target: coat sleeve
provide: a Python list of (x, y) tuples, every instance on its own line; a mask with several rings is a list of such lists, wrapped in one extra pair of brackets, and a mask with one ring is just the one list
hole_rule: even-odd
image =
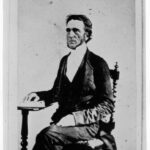
[(94, 67), (94, 77), (96, 88), (95, 96), (94, 99), (96, 99), (97, 103), (98, 104), (94, 107), (89, 109), (86, 109), (81, 111), (77, 111), (72, 113), (74, 117), (77, 126), (78, 125), (82, 125), (94, 123), (100, 121), (104, 122), (105, 123), (109, 123), (113, 112), (114, 110), (114, 104), (113, 100), (111, 84), (110, 79), (110, 74), (108, 66), (106, 62), (102, 59), (103, 60), (98, 60), (95, 66)]
[(45, 91), (41, 91), (35, 92), (40, 98), (40, 100), (44, 100), (45, 101), (45, 105), (48, 106), (52, 104), (53, 103), (58, 101), (58, 94), (57, 94), (59, 86), (59, 82), (61, 74), (62, 64), (63, 66), (64, 57), (63, 57), (60, 62), (59, 67), (57, 74), (57, 76), (54, 82), (54, 84), (52, 88), (52, 89)]

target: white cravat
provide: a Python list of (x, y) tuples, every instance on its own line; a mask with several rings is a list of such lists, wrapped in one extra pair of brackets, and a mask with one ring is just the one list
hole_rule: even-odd
[(70, 81), (72, 82), (73, 79), (82, 61), (84, 56), (87, 49), (86, 44), (83, 44), (75, 50), (71, 50), (71, 53), (68, 58), (67, 65), (67, 70), (66, 74)]

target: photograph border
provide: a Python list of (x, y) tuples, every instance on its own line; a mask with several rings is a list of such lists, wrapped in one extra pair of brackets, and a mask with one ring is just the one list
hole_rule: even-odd
[[(10, 117), (16, 118), (17, 117), (17, 113), (16, 108), (11, 108), (12, 103), (17, 106), (17, 100), (13, 101), (10, 101), (10, 99), (16, 99), (17, 95), (17, 88), (14, 88), (14, 84), (18, 85), (17, 84), (17, 72), (18, 74), (17, 65), (17, 41), (18, 40), (13, 37), (17, 37), (17, 18), (18, 14), (17, 13), (18, 9), (17, 0), (8, 0), (4, 1), (4, 55), (4, 66), (3, 70), (4, 74), (4, 80), (3, 78), (4, 84), (4, 149), (8, 150), (9, 146), (6, 144), (10, 139), (9, 137), (15, 134), (16, 130), (11, 130), (11, 128), (17, 128), (17, 124), (10, 125), (14, 122), (13, 121)], [(137, 105), (138, 110), (141, 110), (141, 116), (140, 116), (137, 124), (140, 123), (141, 125), (139, 132), (138, 134), (137, 132), (137, 143), (141, 146), (136, 149), (140, 150), (143, 150), (147, 148), (145, 147), (146, 143), (145, 135), (146, 129), (146, 101), (145, 86), (146, 82), (145, 75), (146, 70), (145, 57), (146, 57), (145, 50), (145, 39), (144, 34), (145, 36), (144, 17), (145, 19), (144, 12), (145, 9), (144, 4), (145, 4), (144, 0), (135, 0), (136, 2), (136, 50), (137, 54), (136, 55), (137, 61), (141, 61), (140, 66), (135, 66), (137, 67), (139, 71), (137, 73), (137, 85), (141, 85), (142, 86), (137, 86), (138, 88), (137, 96), (139, 103), (138, 107)], [(13, 55), (14, 56), (13, 58), (9, 57)], [(140, 139), (138, 138), (140, 135)], [(14, 147), (16, 146), (14, 143)], [(10, 92), (13, 91), (13, 93)], [(9, 115), (11, 114), (12, 116)]]

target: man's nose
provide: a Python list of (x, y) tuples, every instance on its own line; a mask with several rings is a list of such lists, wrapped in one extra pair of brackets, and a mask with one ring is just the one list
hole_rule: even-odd
[(72, 37), (76, 34), (71, 30), (69, 33), (69, 36)]

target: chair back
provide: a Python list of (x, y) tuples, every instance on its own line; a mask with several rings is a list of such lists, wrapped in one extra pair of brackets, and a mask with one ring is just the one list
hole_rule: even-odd
[(110, 75), (113, 81), (113, 85), (112, 89), (113, 93), (113, 97), (116, 98), (116, 93), (117, 93), (116, 89), (117, 85), (117, 80), (119, 80), (119, 78), (120, 72), (118, 71), (119, 65), (118, 67), (118, 62), (116, 62), (114, 68), (115, 69), (110, 69)]

